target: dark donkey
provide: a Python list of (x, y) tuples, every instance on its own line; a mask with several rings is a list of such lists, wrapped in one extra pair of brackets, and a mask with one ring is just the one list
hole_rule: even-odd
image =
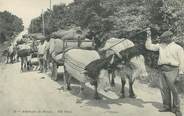
[[(107, 79), (103, 78), (106, 73), (107, 75), (107, 70), (111, 61), (113, 55), (110, 56), (106, 58), (101, 58), (96, 56), (98, 53), (96, 51), (78, 49), (73, 49), (75, 52), (71, 52), (69, 53), (73, 55), (78, 50), (80, 51), (80, 53), (78, 52), (76, 58), (77, 56), (78, 61), (74, 60), (69, 60), (73, 58), (69, 57), (66, 56), (68, 56), (66, 52), (65, 55), (65, 61), (64, 65), (65, 69), (65, 74), (64, 78), (68, 89), (72, 89), (70, 87), (70, 78), (72, 77), (76, 79), (80, 82), (80, 89), (79, 96), (81, 96), (83, 92), (85, 85), (85, 83), (89, 82), (94, 86), (95, 90), (94, 98), (96, 99), (100, 99), (97, 88), (100, 86), (104, 90), (107, 86), (102, 86), (104, 81), (108, 80), (108, 76)], [(81, 59), (89, 59), (85, 61), (84, 61)], [(85, 57), (84, 57), (85, 55), (83, 54), (89, 54)], [(73, 62), (74, 61), (76, 61), (76, 64)], [(82, 64), (87, 64), (85, 65), (80, 65)], [(81, 62), (80, 64), (78, 63), (77, 62)], [(68, 52), (71, 51), (70, 49)], [(71, 56), (73, 57), (75, 56)], [(108, 83), (106, 84), (108, 85)], [(80, 56), (82, 57), (79, 57)], [(95, 57), (97, 58), (94, 58)], [(87, 62), (89, 63), (86, 63)]]
[(29, 46), (25, 44), (17, 46), (17, 54), (19, 58), (20, 56), (21, 60), (21, 70), (22, 72), (26, 70), (30, 70), (31, 66), (30, 67), (30, 62), (28, 62), (28, 57), (31, 57), (31, 54), (34, 53), (33, 49)]
[(147, 76), (147, 74), (145, 66), (144, 58), (141, 52), (137, 46), (136, 46), (129, 48), (121, 51), (120, 50), (119, 55), (114, 55), (113, 59), (114, 71), (115, 69), (117, 73), (121, 79), (122, 86), (121, 91), (121, 96), (119, 96), (123, 98), (125, 97), (125, 93), (124, 89), (126, 82), (126, 78), (128, 78), (129, 82), (129, 97), (133, 98), (137, 97), (136, 96), (134, 92), (133, 85), (136, 78), (142, 76)]
[(109, 56), (109, 57), (96, 60), (87, 65), (85, 69), (87, 71), (86, 73), (88, 77), (92, 78), (93, 82), (92, 80), (91, 84), (94, 85), (95, 89), (95, 99), (99, 99), (100, 98), (97, 90), (98, 86), (98, 79), (100, 78), (98, 78), (102, 69), (108, 70), (109, 68), (112, 64), (112, 59), (113, 55)]

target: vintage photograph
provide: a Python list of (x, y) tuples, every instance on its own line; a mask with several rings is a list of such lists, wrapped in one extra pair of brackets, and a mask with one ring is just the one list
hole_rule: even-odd
[(0, 116), (180, 116), (184, 115), (184, 0), (0, 0)]

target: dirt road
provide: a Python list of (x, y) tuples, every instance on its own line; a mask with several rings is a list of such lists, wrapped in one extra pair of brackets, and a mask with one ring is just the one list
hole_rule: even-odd
[(171, 113), (161, 113), (157, 111), (161, 106), (161, 98), (160, 93), (158, 89), (151, 88), (146, 85), (136, 81), (135, 86), (135, 91), (137, 95), (137, 99), (131, 99), (129, 98), (112, 100), (104, 97), (103, 100), (93, 100), (93, 89), (86, 88), (85, 92), (86, 98), (81, 104), (76, 103), (76, 99), (78, 98), (77, 93), (79, 89), (77, 84), (72, 84), (72, 91), (64, 91), (60, 88), (62, 85), (62, 80), (55, 82), (50, 79), (47, 75), (36, 72), (27, 72), (21, 73), (20, 68), (18, 63), (14, 64), (9, 64), (5, 65), (5, 64), (0, 65), (0, 102), (1, 100), (0, 107), (0, 116), (175, 116)]

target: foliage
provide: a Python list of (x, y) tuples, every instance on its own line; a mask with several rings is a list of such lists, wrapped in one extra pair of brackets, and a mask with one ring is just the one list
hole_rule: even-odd
[[(146, 37), (146, 32), (139, 32), (149, 26), (152, 30), (152, 37), (154, 42), (158, 42), (157, 36), (160, 36), (164, 31), (169, 30), (173, 31), (176, 37), (174, 40), (179, 42), (183, 41), (183, 36), (182, 32), (184, 31), (184, 7), (183, 9), (184, 1), (182, 0), (73, 0), (75, 1), (67, 6), (63, 4), (53, 6), (53, 10), (48, 10), (44, 13), (45, 21), (45, 26), (47, 34), (49, 34), (59, 29), (64, 29), (69, 28), (72, 26), (79, 26), (90, 30), (88, 37), (90, 39), (94, 38), (98, 49), (101, 45), (102, 47), (106, 40), (112, 37), (123, 38), (123, 37), (131, 39), (137, 46), (138, 44), (141, 51), (143, 51), (146, 58), (146, 61), (150, 66), (155, 67), (157, 63), (158, 53), (156, 53), (145, 50), (144, 45)], [(41, 16), (33, 20), (30, 27), (28, 32), (42, 32), (42, 20)]]
[(22, 29), (24, 28), (23, 25), (22, 19), (21, 19), (16, 16), (12, 14), (7, 11), (3, 11), (5, 12), (0, 12), (0, 42), (5, 42), (3, 41), (11, 40), (13, 37), (14, 36), (18, 33), (24, 30)]

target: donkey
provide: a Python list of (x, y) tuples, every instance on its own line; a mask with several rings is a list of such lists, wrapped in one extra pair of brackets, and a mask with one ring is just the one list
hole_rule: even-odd
[(17, 46), (17, 54), (19, 58), (20, 56), (21, 60), (21, 70), (22, 72), (26, 70), (30, 70), (31, 69), (30, 58), (32, 53), (34, 52), (32, 48), (28, 45), (24, 44)]
[(112, 61), (113, 60), (111, 65), (113, 65), (113, 66), (116, 71), (116, 75), (118, 75), (121, 79), (122, 88), (121, 89), (121, 93), (120, 97), (123, 98), (125, 97), (125, 93), (124, 89), (126, 82), (126, 78), (128, 78), (129, 82), (129, 97), (132, 98), (136, 98), (136, 96), (134, 92), (133, 85), (136, 78), (139, 77), (143, 76), (143, 77), (148, 75), (145, 66), (145, 62), (144, 57), (141, 52), (137, 46), (133, 46), (135, 47), (131, 47), (125, 50), (120, 51), (119, 54), (119, 55), (114, 54), (113, 57)]
[[(103, 89), (108, 86), (103, 86), (99, 85), (102, 84), (104, 80), (104, 75), (107, 74), (107, 70), (111, 61), (112, 57), (112, 55), (106, 58), (100, 58), (99, 53), (98, 55), (97, 51), (91, 50), (73, 49), (70, 50), (64, 54), (65, 61), (64, 62), (64, 78), (67, 85), (67, 89), (69, 90), (71, 89), (70, 84), (70, 78), (72, 77), (76, 79), (80, 82), (80, 90), (79, 95), (82, 95), (84, 88), (86, 82), (90, 82), (94, 87), (95, 89), (94, 98), (96, 99), (100, 99), (97, 88), (100, 86)], [(78, 51), (79, 51), (77, 54), (76, 59), (75, 56), (75, 55), (72, 54), (77, 52)], [(69, 58), (68, 56), (68, 52), (70, 52), (71, 56)], [(75, 60), (71, 60), (73, 59), (75, 59)], [(80, 56), (82, 57), (79, 57)], [(77, 59), (77, 62), (76, 60)]]
[[(133, 98), (135, 98), (136, 97), (133, 89), (133, 84), (135, 80), (136, 77), (143, 76), (147, 76), (147, 74), (145, 66), (144, 58), (140, 49), (139, 51), (139, 46), (135, 46), (135, 44), (131, 41), (128, 39), (124, 38), (120, 39), (116, 38), (109, 38), (111, 39), (107, 40), (103, 48), (99, 49), (99, 51), (106, 51), (106, 57), (113, 55), (110, 66), (109, 71), (110, 69), (109, 76), (109, 80), (112, 86), (114, 83), (114, 77), (118, 75), (121, 77), (122, 88), (121, 91), (121, 96), (119, 96), (123, 98), (125, 96), (124, 93), (124, 87), (126, 82), (125, 78), (127, 77), (129, 81), (129, 96)], [(110, 74), (112, 74), (112, 78), (110, 78)], [(110, 51), (111, 51), (111, 53), (107, 53)]]
[(10, 45), (7, 51), (7, 62), (5, 63), (9, 63), (10, 60), (10, 63), (13, 63), (15, 59), (16, 51), (15, 50), (15, 46), (11, 45), (11, 47)]

